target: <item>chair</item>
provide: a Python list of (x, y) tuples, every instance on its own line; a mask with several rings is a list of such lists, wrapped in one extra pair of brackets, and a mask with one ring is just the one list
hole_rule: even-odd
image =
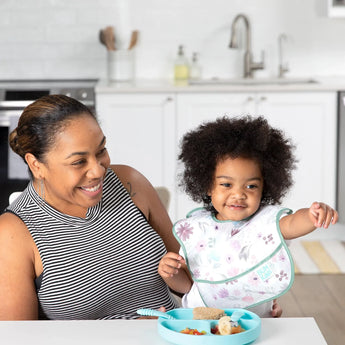
[(159, 197), (161, 200), (166, 209), (170, 208), (169, 207), (170, 201), (170, 194), (169, 190), (166, 187), (160, 186), (156, 187), (155, 188), (156, 192), (158, 193)]
[(11, 195), (9, 197), (9, 204), (10, 204), (17, 199), (22, 192), (18, 191), (19, 192), (15, 192), (11, 193)]

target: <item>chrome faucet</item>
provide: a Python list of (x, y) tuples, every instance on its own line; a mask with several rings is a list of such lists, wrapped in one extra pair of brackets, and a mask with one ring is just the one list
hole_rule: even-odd
[(236, 27), (237, 23), (240, 19), (243, 19), (246, 29), (246, 50), (244, 56), (244, 78), (253, 78), (253, 70), (265, 69), (264, 62), (264, 53), (262, 53), (262, 61), (258, 63), (254, 62), (253, 60), (251, 44), (251, 28), (249, 20), (247, 16), (243, 14), (238, 14), (234, 19), (232, 23), (231, 30), (231, 40), (228, 48), (238, 48), (237, 37)]
[(278, 74), (279, 78), (283, 78), (285, 75), (285, 73), (289, 71), (289, 68), (287, 63), (284, 63), (283, 58), (283, 41), (285, 41), (287, 40), (287, 36), (284, 34), (280, 34), (278, 38), (278, 44), (279, 62), (279, 70)]

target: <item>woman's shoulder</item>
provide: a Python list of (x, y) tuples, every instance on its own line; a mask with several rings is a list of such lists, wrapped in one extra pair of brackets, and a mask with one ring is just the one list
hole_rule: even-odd
[(155, 190), (150, 182), (146, 179), (144, 175), (134, 168), (127, 165), (111, 165), (111, 168), (115, 173), (120, 180), (124, 187), (127, 191), (135, 205), (140, 209), (148, 220), (150, 215), (150, 210), (153, 206), (155, 200), (159, 200), (158, 196)]
[(115, 173), (125, 187), (126, 188), (129, 186), (135, 187), (140, 189), (146, 186), (150, 186), (150, 183), (146, 178), (144, 175), (134, 168), (130, 166), (126, 165), (110, 165), (111, 168)]
[[(6, 251), (1, 254), (5, 255), (7, 258), (11, 257), (15, 260), (21, 260), (21, 258), (31, 257), (34, 250), (34, 243), (30, 233), (23, 221), (19, 217), (14, 214), (10, 212), (6, 212), (0, 216), (0, 248), (6, 248)], [(3, 256), (3, 260), (5, 259)]]
[(121, 180), (121, 178), (130, 177), (138, 177), (143, 176), (139, 171), (132, 167), (127, 165), (123, 165), (117, 164), (119, 165), (111, 165), (110, 167), (116, 174)]
[(26, 236), (30, 233), (29, 232), (26, 226), (22, 220), (17, 216), (11, 212), (4, 212), (0, 217), (0, 242), (5, 241), (10, 239), (17, 238), (20, 236)]

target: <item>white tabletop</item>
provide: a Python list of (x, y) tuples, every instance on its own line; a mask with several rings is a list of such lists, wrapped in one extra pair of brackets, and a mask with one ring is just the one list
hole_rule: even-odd
[[(138, 344), (149, 345), (165, 345), (170, 344), (161, 338), (157, 331), (157, 320), (115, 320), (113, 321), (0, 321), (0, 343), (8, 345), (76, 345), (80, 344), (85, 345), (106, 345), (110, 344), (133, 345)], [(253, 344), (258, 345), (262, 344), (269, 345), (296, 345), (300, 344), (327, 345), (314, 319), (312, 318), (268, 318), (262, 320), (262, 328), (260, 336)]]

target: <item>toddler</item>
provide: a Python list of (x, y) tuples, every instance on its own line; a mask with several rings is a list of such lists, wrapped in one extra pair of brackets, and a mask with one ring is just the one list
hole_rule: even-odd
[(263, 117), (253, 118), (249, 116), (240, 118), (220, 118), (213, 122), (205, 123), (184, 136), (179, 158), (185, 166), (181, 184), (189, 196), (196, 202), (203, 202), (204, 208), (195, 210), (188, 214), (187, 218), (179, 221), (173, 226), (173, 233), (181, 245), (180, 254), (169, 252), (161, 259), (158, 270), (161, 276), (172, 289), (183, 294), (182, 307), (189, 308), (204, 306), (222, 308), (248, 308), (263, 317), (272, 315), (272, 301), (286, 292), (291, 287), (294, 277), (293, 262), (285, 241), (305, 235), (320, 227), (327, 228), (338, 221), (338, 213), (325, 203), (315, 202), (308, 208), (299, 209), (294, 214), (290, 209), (279, 206), (282, 199), (292, 184), (292, 171), (295, 167), (294, 147), (281, 131), (271, 127)]

